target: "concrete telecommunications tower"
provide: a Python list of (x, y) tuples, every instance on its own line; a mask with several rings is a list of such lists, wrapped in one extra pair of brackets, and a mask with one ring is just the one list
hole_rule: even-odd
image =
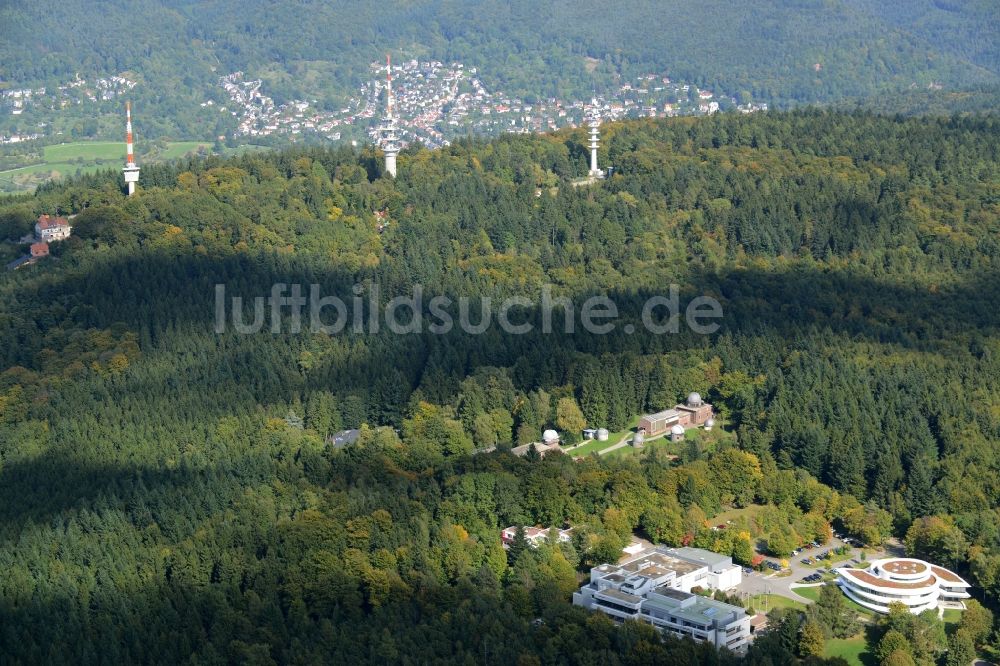
[(392, 89), (390, 56), (387, 54), (387, 87), (386, 112), (379, 129), (381, 146), (385, 156), (385, 171), (392, 177), (396, 177), (396, 158), (400, 150), (394, 113), (394, 99)]
[(135, 163), (133, 147), (133, 139), (131, 117), (130, 102), (126, 102), (126, 146), (127, 150), (126, 163), (122, 170), (129, 197), (134, 194), (137, 181), (138, 181), (140, 168)]
[(590, 140), (589, 145), (591, 152), (590, 168), (589, 175), (595, 178), (604, 178), (604, 173), (598, 168), (597, 153), (599, 145), (599, 134), (600, 118), (596, 99), (593, 99), (589, 115), (589, 128)]

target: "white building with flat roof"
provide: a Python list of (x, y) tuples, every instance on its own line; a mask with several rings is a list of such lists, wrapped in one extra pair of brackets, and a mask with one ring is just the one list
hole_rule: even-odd
[(737, 585), (740, 581), (741, 569), (736, 565), (736, 573), (729, 573), (733, 566), (730, 558), (700, 549), (689, 548), (679, 549), (657, 547), (618, 564), (604, 564), (591, 569), (589, 582), (573, 595), (573, 604), (605, 613), (618, 623), (631, 619), (648, 622), (659, 629), (681, 637), (687, 636), (738, 652), (745, 650), (750, 634), (750, 617), (743, 608), (703, 597), (691, 592), (693, 587), (716, 588), (720, 582), (728, 586), (735, 579)]
[(963, 600), (970, 598), (968, 591), (970, 584), (952, 571), (921, 560), (909, 558), (888, 558), (871, 562), (867, 569), (844, 567), (835, 570), (838, 576), (837, 583), (846, 596), (863, 606), (880, 613), (889, 613), (889, 604), (896, 602), (904, 604), (914, 615), (928, 609), (949, 608), (964, 608)]
[[(524, 534), (529, 546), (535, 548), (541, 543), (548, 542), (553, 533), (553, 528), (549, 528), (530, 526), (523, 526)], [(501, 531), (501, 538), (502, 544), (505, 549), (515, 542), (518, 526), (511, 526)], [(555, 531), (556, 539), (560, 542), (570, 542), (572, 537), (573, 528), (557, 529)]]

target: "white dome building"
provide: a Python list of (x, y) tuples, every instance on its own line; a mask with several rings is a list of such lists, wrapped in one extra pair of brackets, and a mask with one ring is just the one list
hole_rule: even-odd
[(674, 442), (683, 440), (685, 432), (685, 428), (679, 424), (676, 424), (670, 428), (670, 440)]
[(687, 398), (687, 405), (690, 407), (697, 407), (702, 406), (703, 402), (702, 398), (698, 392), (691, 392)]
[(705, 421), (704, 426), (704, 430), (708, 431), (712, 430), (715, 424), (715, 422), (714, 418), (710, 417)]
[(968, 591), (970, 584), (952, 571), (921, 560), (909, 558), (888, 558), (870, 562), (868, 569), (840, 568), (835, 570), (838, 576), (837, 583), (845, 595), (862, 606), (883, 614), (889, 613), (889, 603), (898, 602), (906, 605), (914, 615), (926, 610), (946, 607), (963, 608), (962, 600), (970, 598)]
[(558, 444), (559, 440), (559, 435), (556, 430), (548, 429), (543, 432), (542, 438), (544, 443), (548, 445), (554, 444)]

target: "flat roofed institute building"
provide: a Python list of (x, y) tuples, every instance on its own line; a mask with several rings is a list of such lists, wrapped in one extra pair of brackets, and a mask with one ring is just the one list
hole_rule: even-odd
[(846, 567), (836, 569), (838, 584), (846, 596), (863, 606), (880, 613), (889, 613), (889, 603), (898, 602), (907, 606), (912, 613), (917, 614), (928, 609), (949, 608), (964, 608), (963, 600), (970, 598), (968, 591), (970, 584), (952, 571), (921, 560), (909, 558), (889, 558), (872, 561), (867, 569), (858, 569)]
[(644, 432), (647, 438), (654, 437), (668, 432), (673, 426), (678, 425), (685, 428), (702, 426), (713, 417), (713, 406), (704, 401), (698, 393), (694, 392), (689, 395), (684, 403), (678, 404), (673, 408), (653, 414), (643, 415), (639, 420), (638, 429)]
[(593, 568), (590, 574), (591, 580), (573, 595), (573, 604), (605, 613), (617, 622), (633, 619), (647, 622), (661, 630), (703, 641), (738, 652), (745, 650), (750, 634), (751, 618), (743, 608), (702, 597), (691, 592), (692, 587), (727, 589), (741, 583), (742, 570), (729, 557), (694, 548), (671, 549), (660, 546), (618, 564), (606, 564)]

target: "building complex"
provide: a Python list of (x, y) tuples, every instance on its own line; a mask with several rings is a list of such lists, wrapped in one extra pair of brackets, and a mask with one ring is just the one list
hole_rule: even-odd
[(676, 426), (682, 429), (687, 428), (703, 426), (710, 429), (714, 424), (712, 405), (704, 401), (699, 393), (691, 392), (684, 403), (678, 404), (672, 408), (656, 413), (642, 416), (638, 424), (638, 430), (644, 433), (646, 438), (655, 437), (672, 431)]
[(42, 214), (38, 219), (35, 226), (35, 236), (37, 241), (46, 243), (64, 240), (70, 237), (71, 233), (71, 227), (66, 217), (54, 217), (47, 214)]
[[(525, 538), (529, 546), (534, 548), (541, 544), (549, 541), (553, 533), (553, 528), (548, 528), (531, 526), (523, 527)], [(515, 541), (518, 528), (517, 526), (510, 526), (501, 531), (501, 541), (504, 548), (508, 548)], [(558, 542), (571, 542), (572, 534), (573, 529), (571, 528), (556, 529), (555, 534)]]
[(970, 598), (968, 591), (970, 584), (952, 571), (918, 559), (906, 558), (888, 558), (871, 562), (867, 569), (861, 569), (845, 567), (836, 569), (838, 584), (845, 595), (862, 606), (880, 613), (889, 613), (889, 604), (896, 602), (904, 604), (914, 615), (928, 609), (949, 608), (964, 608), (963, 600)]
[(730, 557), (695, 548), (668, 548), (659, 546), (617, 564), (603, 564), (591, 570), (590, 581), (573, 594), (573, 604), (604, 613), (617, 622), (636, 620), (647, 622), (662, 631), (727, 648), (736, 652), (744, 651), (750, 637), (751, 618), (743, 608), (704, 597), (691, 591), (696, 588), (715, 589), (729, 589), (738, 586), (742, 579), (742, 571)]

